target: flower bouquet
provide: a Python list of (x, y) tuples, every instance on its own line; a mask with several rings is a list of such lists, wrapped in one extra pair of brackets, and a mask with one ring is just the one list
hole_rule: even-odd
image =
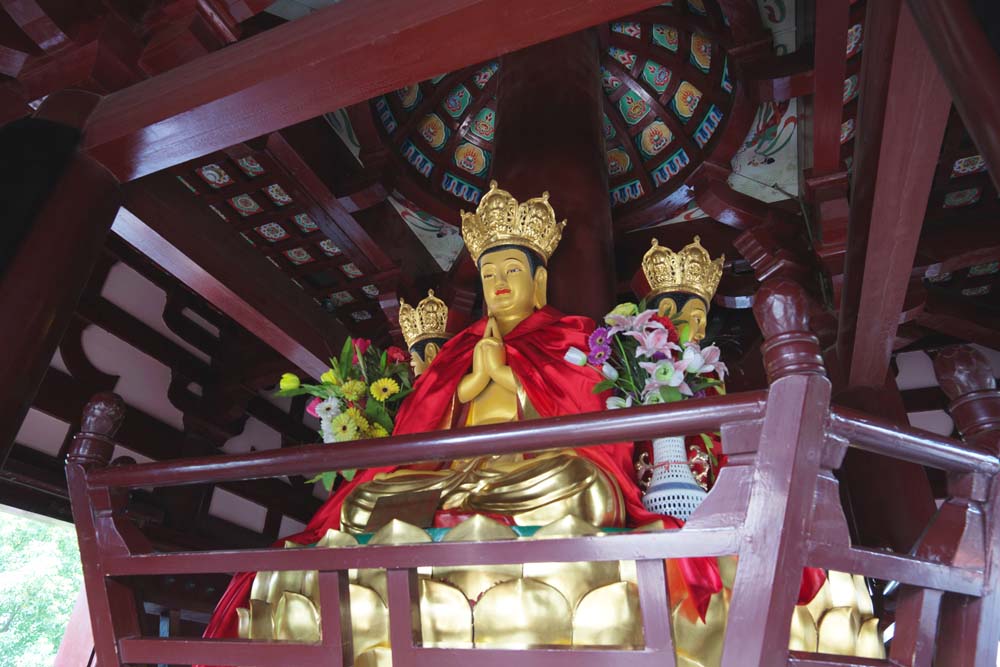
[[(307, 412), (321, 421), (319, 433), (324, 443), (341, 442), (360, 439), (386, 437), (392, 433), (396, 416), (402, 401), (413, 389), (408, 361), (409, 355), (400, 348), (394, 346), (382, 351), (372, 346), (370, 340), (347, 338), (338, 359), (331, 359), (331, 368), (320, 376), (320, 384), (303, 384), (296, 375), (287, 372), (281, 378), (276, 396), (289, 397), (304, 395), (314, 396), (306, 406)], [(338, 472), (325, 472), (309, 481), (321, 481), (328, 492), (332, 487)], [(347, 480), (352, 479), (357, 470), (338, 471)]]

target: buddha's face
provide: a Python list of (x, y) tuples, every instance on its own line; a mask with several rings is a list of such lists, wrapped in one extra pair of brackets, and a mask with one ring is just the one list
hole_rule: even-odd
[[(690, 326), (693, 340), (698, 341), (702, 340), (706, 334), (707, 313), (708, 309), (706, 304), (701, 298), (694, 296), (684, 299), (687, 295), (679, 295), (680, 298), (668, 294), (659, 301), (658, 312), (661, 316), (668, 317), (686, 322)], [(683, 306), (678, 310), (677, 301), (683, 302)]]
[(439, 350), (438, 346), (434, 343), (427, 343), (424, 348), (422, 357), (415, 347), (410, 350), (411, 356), (410, 364), (415, 377), (420, 376), (429, 366), (436, 356)]
[(544, 267), (539, 267), (533, 277), (528, 257), (523, 250), (516, 248), (501, 248), (484, 254), (480, 261), (480, 274), (486, 306), (489, 315), (503, 319), (508, 318), (525, 317), (531, 314), (535, 308), (544, 305), (546, 275)]

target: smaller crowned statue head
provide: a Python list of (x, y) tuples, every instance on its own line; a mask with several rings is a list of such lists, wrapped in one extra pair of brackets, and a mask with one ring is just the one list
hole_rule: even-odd
[(650, 289), (645, 298), (649, 307), (655, 307), (660, 315), (675, 318), (685, 322), (690, 326), (693, 340), (701, 340), (705, 336), (708, 313), (711, 301), (721, 278), (724, 262), (724, 255), (713, 260), (706, 249), (701, 246), (699, 237), (695, 236), (693, 241), (678, 252), (659, 245), (656, 239), (652, 239), (651, 246), (642, 259), (642, 269)]
[(475, 213), (462, 212), (462, 235), (471, 256), (479, 269), (487, 312), (491, 317), (516, 319), (525, 317), (535, 310), (547, 304), (547, 262), (559, 243), (566, 221), (558, 222), (546, 192), (540, 196), (520, 203), (508, 192), (498, 188), (496, 181), (491, 181), (491, 188), (482, 198)]
[(411, 355), (411, 366), (416, 376), (422, 374), (435, 358), (441, 347), (449, 337), (447, 332), (448, 308), (443, 301), (434, 296), (434, 290), (428, 290), (428, 296), (419, 302), (415, 308), (400, 298), (399, 322), (407, 347)]

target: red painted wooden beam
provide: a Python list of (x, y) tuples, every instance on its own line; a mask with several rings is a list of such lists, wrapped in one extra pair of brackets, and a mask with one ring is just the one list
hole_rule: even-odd
[(345, 0), (336, 5), (278, 27), (113, 94), (100, 105), (85, 130), (85, 149), (122, 180), (130, 180), (430, 77), (656, 5), (656, 0), (552, 0), (542, 3), (525, 0), (438, 0), (431, 2)]
[(967, 0), (906, 0), (916, 22), (951, 92), (956, 106), (970, 135), (986, 161), (994, 184), (1000, 189), (1000, 117), (996, 114), (1000, 105), (1000, 57), (990, 44), (979, 21), (973, 13)]
[(846, 48), (850, 9), (848, 0), (827, 0), (816, 3), (816, 32), (814, 85), (815, 89), (811, 107), (812, 141), (812, 175), (824, 175), (840, 170), (841, 144), (840, 140), (843, 111), (843, 92), (846, 75)]

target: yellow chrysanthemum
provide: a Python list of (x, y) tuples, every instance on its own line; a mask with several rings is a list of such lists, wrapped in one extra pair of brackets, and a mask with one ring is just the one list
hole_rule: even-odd
[(341, 386), (341, 391), (344, 397), (345, 398), (350, 401), (357, 401), (364, 395), (366, 388), (365, 383), (360, 380), (354, 379), (343, 383)]
[(390, 378), (384, 378), (372, 383), (370, 390), (371, 395), (378, 401), (383, 402), (396, 394), (400, 391), (400, 387), (396, 381)]
[(386, 437), (389, 435), (387, 430), (380, 424), (374, 424), (370, 430), (370, 437), (375, 438), (379, 438)]
[(356, 408), (349, 408), (344, 414), (348, 414), (356, 426), (359, 433), (367, 432), (370, 427), (370, 425), (366, 417)]
[(358, 426), (353, 417), (347, 410), (333, 419), (332, 426), (335, 440), (339, 442), (353, 440), (357, 438), (358, 434)]

